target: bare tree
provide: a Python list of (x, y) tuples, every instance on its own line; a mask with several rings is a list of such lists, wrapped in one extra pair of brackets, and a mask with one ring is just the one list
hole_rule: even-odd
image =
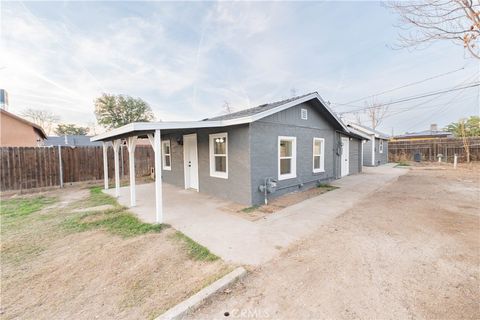
[(233, 112), (232, 108), (229, 103), (228, 101), (224, 101), (224, 103), (222, 107), (224, 112), (224, 113), (229, 114)]
[(383, 5), (400, 15), (400, 23), (398, 27), (405, 31), (399, 37), (399, 42), (398, 47), (402, 48), (409, 47), (417, 47), (423, 44), (439, 40), (447, 40), (464, 46), (473, 57), (480, 59), (480, 0), (423, 0), (421, 1), (390, 2)]
[(43, 128), (47, 135), (50, 135), (54, 124), (58, 122), (60, 119), (58, 116), (49, 111), (45, 110), (37, 109), (32, 109), (30, 108), (23, 111), (21, 115), (36, 124)]
[(382, 122), (384, 118), (388, 111), (388, 106), (374, 100), (370, 101), (372, 102), (365, 102), (366, 105), (365, 112), (370, 123), (370, 127), (375, 130)]
[(362, 125), (362, 121), (363, 123), (361, 115), (359, 112), (357, 112), (354, 114), (355, 118), (355, 122), (360, 125)]

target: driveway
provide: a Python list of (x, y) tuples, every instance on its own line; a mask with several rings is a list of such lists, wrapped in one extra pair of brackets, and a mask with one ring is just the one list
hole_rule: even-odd
[[(454, 170), (443, 167), (414, 168), (394, 182), (358, 201), (353, 208), (318, 227), (314, 233), (293, 245), (274, 259), (251, 271), (249, 275), (226, 292), (212, 298), (210, 303), (190, 316), (194, 319), (447, 319), (480, 319), (480, 213), (478, 209), (480, 201), (480, 165), (474, 170)], [(344, 179), (341, 184), (353, 185), (357, 177)], [(321, 195), (314, 203), (320, 204)]]
[[(320, 226), (353, 207), (356, 203), (375, 191), (384, 187), (405, 173), (406, 169), (397, 169), (390, 165), (373, 168), (365, 168), (364, 173), (345, 177), (332, 183), (340, 188), (291, 206), (257, 221), (250, 221), (221, 210), (231, 204), (229, 202), (210, 196), (164, 184), (164, 211), (165, 221), (199, 243), (207, 247), (214, 253), (227, 262), (250, 265), (259, 265), (268, 261), (276, 256), (286, 247), (310, 234)], [(129, 209), (144, 220), (150, 222), (154, 222), (154, 184), (137, 185), (137, 207)], [(129, 206), (129, 188), (121, 188), (120, 204)], [(107, 190), (112, 195), (115, 190)]]

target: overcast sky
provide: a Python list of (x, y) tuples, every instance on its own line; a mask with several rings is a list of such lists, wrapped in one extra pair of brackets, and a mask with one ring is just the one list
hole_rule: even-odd
[[(172, 3), (158, 2), (136, 3), (122, 2), (1, 2), (1, 20), (0, 87), (10, 92), (10, 112), (19, 113), (26, 108), (47, 109), (61, 116), (61, 121), (83, 125), (95, 122), (93, 100), (103, 92), (125, 94), (142, 98), (150, 104), (157, 118), (164, 121), (196, 120), (221, 113), (226, 100), (235, 111), (307, 92), (317, 91), (338, 113), (364, 106), (363, 100), (344, 107), (340, 104), (444, 73), (450, 74), (377, 97), (377, 102), (386, 102), (479, 81), (480, 61), (469, 57), (462, 47), (448, 42), (434, 44), (422, 50), (393, 50), (398, 30), (393, 26), (398, 18), (376, 2), (269, 2), (265, 3), (199, 2)], [(391, 106), (387, 117), (380, 128), (388, 134), (427, 129), (430, 123), (437, 123), (441, 127), (460, 118), (479, 114), (479, 86)]]

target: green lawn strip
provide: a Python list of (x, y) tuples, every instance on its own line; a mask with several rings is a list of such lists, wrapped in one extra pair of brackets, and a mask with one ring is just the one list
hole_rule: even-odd
[(101, 205), (111, 205), (118, 206), (116, 199), (103, 192), (101, 187), (94, 187), (90, 188), (90, 196), (86, 199), (77, 202), (74, 206), (78, 208), (79, 207), (84, 208), (93, 207)]
[[(69, 230), (79, 232), (96, 229), (101, 229), (123, 237), (129, 237), (141, 235), (147, 233), (151, 233), (160, 232), (164, 229), (170, 226), (166, 224), (152, 224), (143, 222), (125, 208), (119, 205), (116, 199), (102, 192), (101, 187), (92, 187), (90, 190), (90, 195), (87, 199), (79, 201), (72, 207), (79, 208), (84, 208), (85, 211), (69, 216), (64, 222), (64, 226)], [(99, 211), (89, 211), (89, 208), (107, 204), (113, 205), (115, 208)]]
[(317, 188), (321, 188), (327, 190), (325, 191), (329, 191), (334, 190), (339, 188), (340, 187), (333, 186), (329, 184), (322, 183), (318, 183), (320, 184), (317, 184)]
[(219, 257), (210, 252), (207, 248), (199, 244), (178, 230), (174, 235), (174, 238), (182, 242), (183, 242), (185, 249), (187, 250), (190, 257), (195, 260), (202, 261), (214, 261), (219, 259)]
[(114, 234), (126, 237), (138, 236), (147, 233), (151, 233), (160, 232), (164, 229), (170, 226), (166, 224), (155, 224), (145, 223), (141, 221), (135, 216), (122, 207), (103, 211), (86, 212), (76, 215), (70, 217), (65, 221), (64, 225), (67, 229), (79, 232), (97, 229), (102, 229)]
[(403, 167), (410, 166), (410, 164), (408, 162), (404, 161), (400, 161), (394, 166), (397, 167)]
[(261, 205), (253, 205), (255, 206), (247, 207), (240, 210), (245, 213), (250, 213), (254, 212), (261, 207), (259, 206)]
[(48, 205), (53, 204), (57, 199), (54, 197), (38, 196), (36, 197), (27, 197), (11, 199), (1, 201), (0, 210), (1, 216), (5, 218), (14, 218), (23, 216), (27, 216), (34, 212), (38, 211), (42, 209)]

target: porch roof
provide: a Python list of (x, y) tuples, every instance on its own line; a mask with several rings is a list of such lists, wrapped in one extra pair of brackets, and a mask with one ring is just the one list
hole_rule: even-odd
[(290, 99), (253, 108), (246, 110), (251, 110), (255, 112), (246, 112), (244, 111), (231, 114), (229, 117), (218, 117), (199, 121), (163, 122), (135, 122), (92, 137), (90, 141), (108, 141), (135, 135), (145, 135), (156, 130), (177, 129), (192, 129), (203, 128), (224, 127), (242, 124), (250, 123), (297, 105), (301, 103), (313, 100), (318, 108), (322, 112), (339, 128), (346, 133), (351, 133), (348, 128), (326, 104), (317, 92), (312, 93)]

